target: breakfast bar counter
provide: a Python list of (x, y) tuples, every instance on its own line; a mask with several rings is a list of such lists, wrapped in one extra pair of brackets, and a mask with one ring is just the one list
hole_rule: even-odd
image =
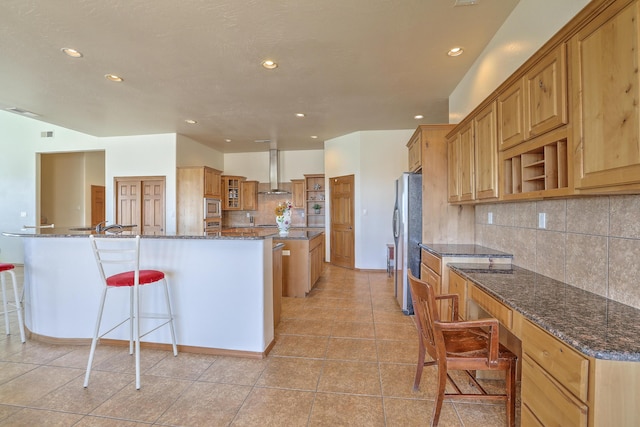
[[(141, 268), (163, 270), (167, 276), (175, 318), (177, 340), (181, 351), (242, 355), (250, 357), (263, 357), (274, 343), (272, 257), (273, 238), (266, 236), (142, 236), (140, 262)], [(89, 342), (96, 319), (101, 290), (100, 278), (88, 237), (91, 232), (55, 229), (3, 234), (22, 238), (24, 243), (25, 325), (35, 338), (64, 342)], [(128, 308), (124, 295), (112, 294), (105, 313), (105, 324), (117, 323)], [(163, 299), (153, 293), (161, 287), (143, 288), (143, 312), (159, 312)], [(159, 344), (171, 343), (168, 331), (162, 328), (148, 335), (144, 341)], [(128, 340), (127, 328), (118, 328), (105, 337), (116, 340)], [(108, 236), (115, 239), (132, 238), (123, 234)], [(119, 312), (113, 307), (122, 307)]]

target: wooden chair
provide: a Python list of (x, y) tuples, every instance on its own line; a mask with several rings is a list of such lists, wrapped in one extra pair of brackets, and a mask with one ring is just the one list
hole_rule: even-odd
[[(432, 417), (431, 426), (435, 427), (438, 423), (444, 398), (455, 399), (473, 399), (502, 400), (506, 401), (507, 417), (507, 426), (515, 427), (516, 371), (517, 356), (499, 344), (499, 325), (497, 319), (487, 319), (464, 321), (458, 321), (458, 295), (435, 295), (432, 286), (416, 278), (409, 272), (410, 286), (419, 338), (419, 355), (413, 390), (418, 390), (424, 366), (437, 366), (438, 370), (437, 394)], [(488, 394), (476, 380), (473, 370), (506, 371), (506, 394)], [(449, 374), (449, 370), (460, 370), (466, 372), (471, 382), (478, 389), (479, 394), (463, 394)], [(437, 310), (438, 300), (450, 299), (452, 303), (452, 321), (442, 321)], [(444, 393), (448, 377), (457, 393)], [(425, 362), (426, 351), (433, 360)]]

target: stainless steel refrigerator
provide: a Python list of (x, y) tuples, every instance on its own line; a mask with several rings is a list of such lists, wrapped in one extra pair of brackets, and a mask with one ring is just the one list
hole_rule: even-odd
[(413, 307), (409, 288), (408, 273), (409, 269), (418, 278), (420, 274), (420, 257), (421, 251), (419, 245), (422, 239), (422, 174), (403, 173), (396, 183), (396, 197), (393, 215), (393, 228), (395, 248), (395, 296), (403, 312), (408, 315), (413, 313)]

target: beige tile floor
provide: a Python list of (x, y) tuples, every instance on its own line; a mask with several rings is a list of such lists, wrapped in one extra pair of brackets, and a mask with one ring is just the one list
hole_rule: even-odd
[[(136, 392), (134, 385), (134, 363), (126, 348), (99, 346), (89, 389), (82, 386), (89, 346), (54, 345), (30, 340), (21, 345), (15, 324), (13, 336), (0, 335), (0, 426), (143, 426), (423, 426), (429, 424), (433, 401), (433, 368), (425, 368), (420, 391), (412, 391), (417, 353), (417, 337), (412, 318), (402, 314), (393, 297), (393, 283), (384, 272), (358, 272), (327, 266), (314, 291), (305, 299), (284, 298), (282, 320), (276, 331), (276, 344), (268, 357), (262, 360), (180, 353), (176, 359), (169, 351), (142, 349), (142, 389)], [(505, 424), (504, 406), (445, 402), (439, 426), (501, 426)], [(0, 319), (0, 331), (4, 330), (4, 321)]]

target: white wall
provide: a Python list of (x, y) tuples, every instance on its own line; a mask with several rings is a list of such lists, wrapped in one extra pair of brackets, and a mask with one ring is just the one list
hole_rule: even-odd
[[(319, 174), (324, 173), (324, 150), (299, 150), (295, 151), (279, 151), (279, 182), (287, 182), (293, 179), (300, 179), (304, 178), (304, 174)], [(234, 175), (243, 176), (250, 180), (255, 180), (262, 183), (268, 183), (270, 179), (269, 174), (269, 151), (261, 151), (263, 152), (239, 153), (229, 153), (224, 155), (224, 173), (227, 175)]]
[(503, 82), (587, 4), (590, 0), (521, 0), (510, 15), (449, 97), (449, 123), (458, 123)]
[[(386, 269), (386, 244), (393, 242), (391, 223), (395, 193), (394, 182), (402, 172), (406, 171), (408, 163), (406, 144), (415, 130), (380, 131), (365, 131), (348, 134), (325, 142), (325, 179), (327, 187), (329, 178), (354, 174), (355, 247), (355, 267), (359, 269)], [(327, 224), (326, 230), (327, 240), (327, 257), (329, 256), (330, 240), (330, 195), (328, 195), (326, 204)]]
[(178, 134), (176, 137), (177, 142), (176, 155), (176, 167), (191, 166), (206, 166), (223, 171), (224, 169), (224, 155), (219, 151), (206, 146), (183, 135)]

